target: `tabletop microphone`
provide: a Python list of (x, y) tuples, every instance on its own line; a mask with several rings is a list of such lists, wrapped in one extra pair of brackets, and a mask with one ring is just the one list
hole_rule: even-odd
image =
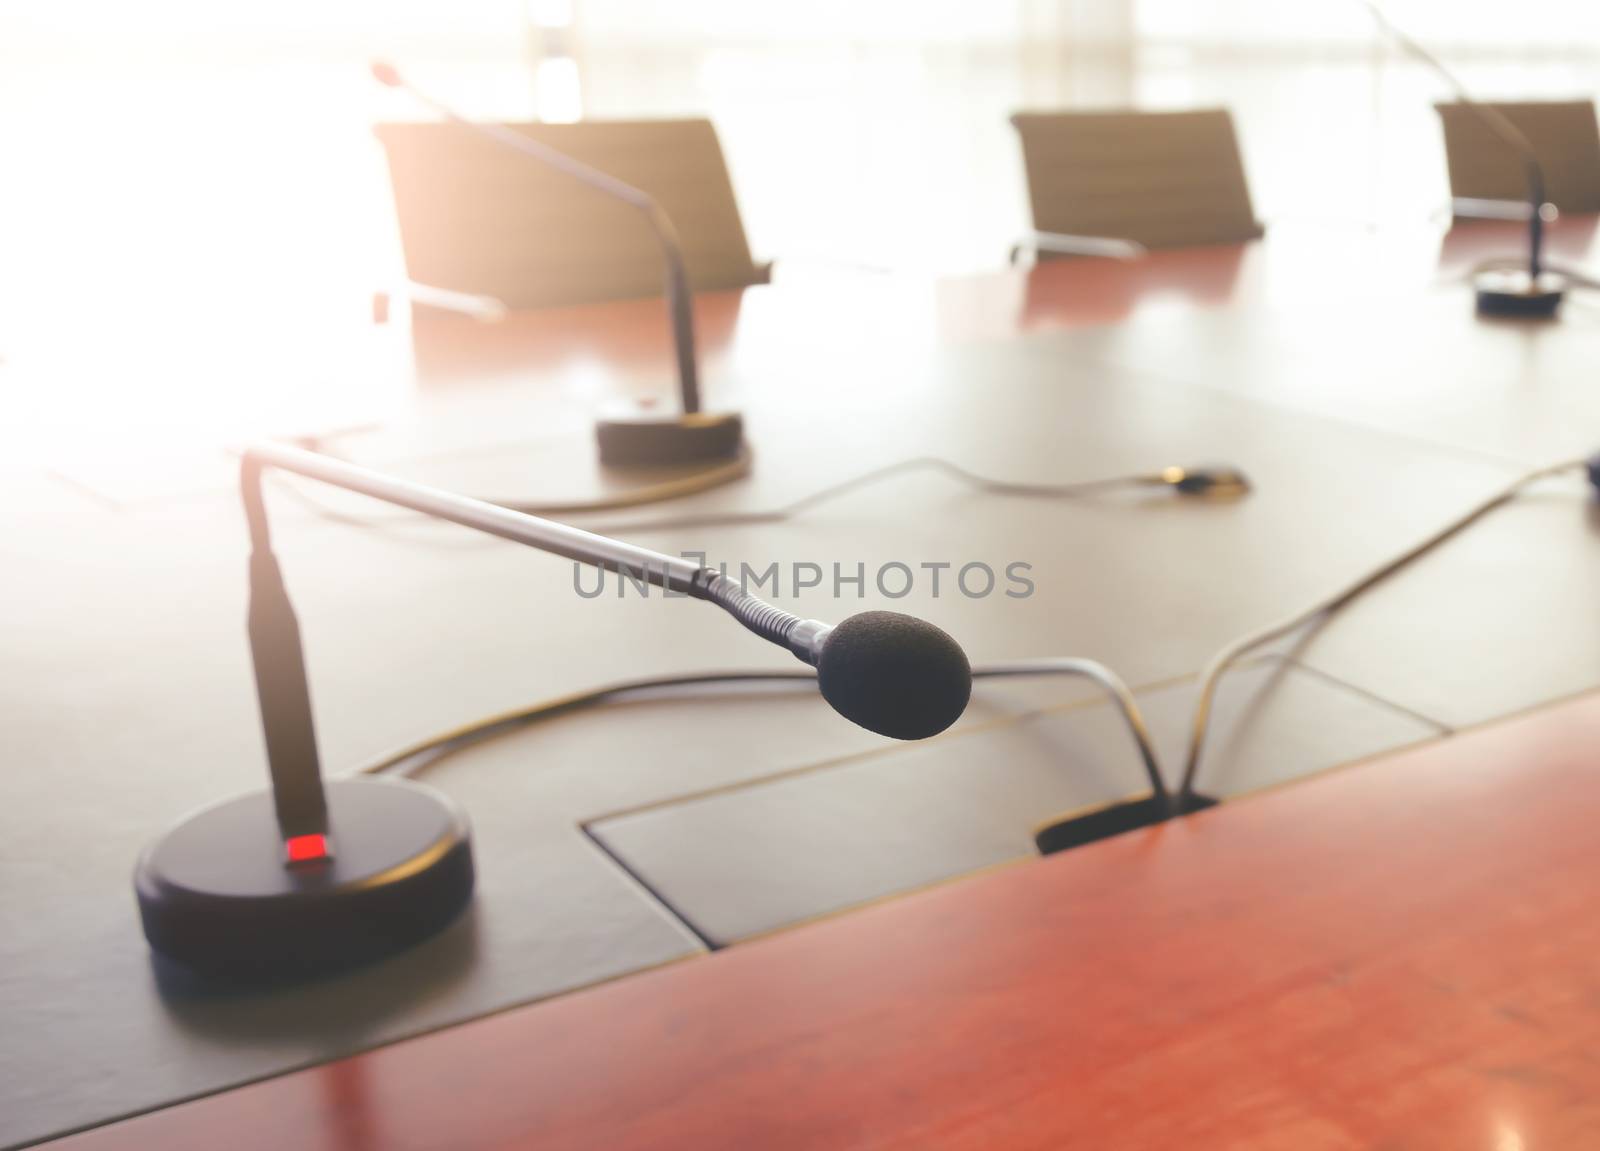
[(322, 779), (300, 632), (272, 547), (263, 494), (263, 472), (276, 468), (714, 604), (751, 632), (816, 668), (819, 693), (842, 717), (895, 740), (916, 740), (940, 733), (962, 715), (971, 695), (972, 673), (966, 654), (952, 637), (927, 621), (893, 612), (865, 611), (834, 625), (789, 613), (750, 594), (740, 582), (695, 562), (379, 473), (326, 455), (266, 442), (247, 449), (241, 463), (241, 492), (251, 541), (249, 635), (272, 786), (190, 815), (143, 853), (134, 881), (145, 933), (155, 951), (192, 969), (232, 977), (292, 977), (345, 967), (400, 950), (447, 927), (471, 900), (474, 872), (467, 818), (449, 799), (410, 781), (364, 776)]
[(1454, 73), (1417, 40), (1396, 24), (1377, 0), (1361, 0), (1383, 30), (1408, 53), (1444, 80), (1464, 106), (1504, 145), (1515, 154), (1523, 165), (1528, 194), (1528, 249), (1526, 270), (1485, 270), (1474, 276), (1477, 309), (1481, 314), (1548, 318), (1555, 316), (1567, 287), (1567, 278), (1543, 267), (1545, 172), (1530, 141), (1500, 109), (1478, 102)]
[(660, 466), (737, 457), (744, 445), (742, 419), (736, 412), (705, 412), (702, 407), (690, 284), (678, 231), (658, 201), (644, 191), (507, 125), (470, 120), (413, 85), (393, 64), (379, 60), (371, 63), (371, 73), (380, 84), (404, 91), (449, 122), (569, 176), (641, 213), (660, 246), (665, 268), (665, 293), (673, 334), (682, 410), (678, 416), (642, 411), (598, 420), (596, 434), (602, 463), (618, 466)]
[(837, 712), (868, 730), (897, 739), (921, 739), (939, 733), (960, 717), (971, 692), (971, 675), (967, 658), (955, 640), (934, 625), (913, 617), (882, 611), (860, 613), (835, 626), (797, 616), (762, 601), (716, 569), (553, 521), (386, 475), (322, 454), (283, 444), (265, 443), (250, 447), (244, 455), (245, 501), (254, 555), (272, 554), (260, 489), (260, 473), (267, 468), (283, 470), (635, 579), (719, 606), (751, 632), (788, 651), (817, 669), (819, 691)]

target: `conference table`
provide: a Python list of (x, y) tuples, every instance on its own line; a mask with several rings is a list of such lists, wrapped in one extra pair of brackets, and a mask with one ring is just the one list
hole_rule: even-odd
[[(1218, 1104), (1229, 1066), (1201, 1041), (1208, 1020), (1278, 1074), (1251, 1121), (1303, 1135), (1280, 1146), (1357, 1145), (1329, 1119), (1292, 1108), (1313, 1076), (1231, 999), (1249, 987), (1313, 1031), (1380, 1011), (1399, 1030), (1426, 974), (1393, 968), (1362, 982), (1410, 889), (1382, 877), (1443, 868), (1445, 910), (1493, 905), (1492, 890), (1570, 869), (1566, 899), (1581, 897), (1581, 770), (1571, 758), (1593, 727), (1590, 702), (1537, 726), (1449, 738), (1600, 687), (1600, 513), (1580, 477), (1544, 483), (1323, 624), (1226, 676), (1199, 781), (1220, 808), (1041, 862), (1030, 835), (1044, 819), (1139, 793), (1140, 762), (1114, 708), (1088, 683), (1048, 676), (980, 687), (966, 718), (939, 739), (901, 746), (848, 726), (805, 691), (668, 693), (568, 717), (452, 756), (424, 776), (472, 815), (481, 877), (474, 908), (447, 933), (389, 962), (303, 986), (218, 988), (152, 960), (139, 934), (128, 873), (141, 846), (189, 810), (265, 782), (243, 626), (243, 527), (220, 446), (163, 487), (64, 465), (17, 471), (3, 522), (8, 574), (0, 696), (13, 769), (0, 778), (6, 884), (0, 934), (0, 1145), (11, 1147), (153, 1111), (81, 1137), (97, 1146), (185, 1145), (220, 1115), (235, 1142), (337, 1146), (452, 1145), (420, 1112), (481, 1081), (462, 1107), (461, 1145), (659, 1143), (689, 1132), (720, 1145), (935, 1143), (1027, 1145), (1036, 1106), (1005, 1127), (1013, 1098), (1054, 1099), (1061, 1115), (1162, 1135), (1181, 1130), (1177, 1079), (1198, 1084), (1186, 1122), (1220, 1124), (1251, 1101)], [(573, 517), (587, 528), (720, 561), (877, 571), (892, 563), (1027, 563), (1035, 594), (971, 596), (918, 583), (903, 599), (865, 588), (780, 589), (779, 606), (829, 619), (881, 606), (928, 617), (962, 641), (976, 664), (1060, 654), (1101, 659), (1132, 685), (1169, 778), (1182, 764), (1196, 674), (1216, 649), (1354, 579), (1525, 470), (1600, 448), (1600, 308), (1578, 293), (1549, 325), (1485, 321), (1472, 314), (1469, 268), (1518, 249), (1514, 226), (1378, 228), (1327, 222), (1274, 229), (1257, 244), (1154, 254), (1140, 261), (1072, 260), (943, 279), (780, 266), (774, 284), (696, 300), (709, 402), (743, 411), (755, 461), (746, 480), (676, 503)], [(632, 676), (795, 666), (696, 605), (618, 594), (580, 599), (570, 565), (286, 480), (271, 496), (275, 536), (305, 636), (325, 768), (331, 775), (483, 715)], [(670, 400), (669, 337), (659, 301), (628, 301), (476, 321), (416, 318), (360, 331), (373, 418), (351, 420), (347, 395), (312, 397), (361, 427), (322, 444), (362, 463), (489, 498), (581, 502), (654, 478), (602, 473), (593, 460), (593, 413), (616, 401)], [(767, 523), (680, 525), (681, 518), (779, 509), (858, 474), (925, 456), (1003, 480), (1058, 484), (1212, 461), (1240, 466), (1254, 482), (1246, 499), (1193, 502), (1151, 492), (1048, 501), (974, 490), (935, 470), (908, 470)], [(753, 1078), (662, 1102), (724, 1051)], [(1569, 218), (1551, 229), (1554, 256), (1578, 264), (1593, 254), (1593, 221)], [(954, 1083), (977, 1065), (994, 1072), (965, 1119)], [(1095, 1078), (1092, 1115), (1061, 1102), (1081, 1074)], [(1328, 887), (1300, 902), (1281, 893), (1302, 867)], [(1339, 918), (1369, 897), (1386, 900), (1360, 934)], [(1045, 1043), (1053, 1026), (1084, 1028), (1082, 1047)], [(1556, 904), (1525, 908), (1532, 933), (1555, 923)], [(836, 1014), (850, 1046), (814, 1045)], [(1432, 1050), (1444, 1081), (1467, 1072)], [(680, 1066), (660, 1034), (689, 1043)], [(262, 1078), (268, 1084), (169, 1109)], [(1577, 945), (1550, 928), (1552, 955)]]
[(1600, 853), (1592, 828), (1600, 813), (1600, 695), (1514, 721), (697, 960), (90, 1132), (58, 1144), (65, 1151), (144, 1146), (187, 1151), (226, 1145), (334, 1151), (455, 1148), (1037, 1148), (1488, 1149), (1589, 1146), (1600, 1127), (1600, 1037), (1593, 907)]

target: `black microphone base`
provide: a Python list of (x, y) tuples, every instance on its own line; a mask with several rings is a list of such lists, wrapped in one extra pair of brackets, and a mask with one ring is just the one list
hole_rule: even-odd
[(699, 413), (684, 414), (641, 413), (599, 420), (595, 428), (602, 465), (620, 467), (666, 466), (734, 459), (743, 448), (742, 418), (736, 413)]
[(1170, 820), (1176, 817), (1216, 805), (1217, 800), (1195, 793), (1181, 796), (1149, 795), (1072, 813), (1041, 826), (1034, 833), (1035, 846), (1041, 855), (1048, 855)]
[(1480, 315), (1503, 317), (1554, 318), (1567, 288), (1566, 278), (1555, 273), (1543, 272), (1536, 278), (1525, 271), (1496, 270), (1481, 273), (1474, 278), (1477, 311)]
[(399, 780), (356, 778), (327, 783), (329, 856), (289, 864), (270, 792), (251, 793), (207, 808), (186, 819), (146, 850), (136, 868), (135, 885), (144, 932), (152, 948), (166, 958), (203, 975), (250, 982), (301, 978), (377, 960), (420, 942), (449, 925), (469, 904), (475, 882), (470, 833), (464, 814), (451, 801), (427, 788)]

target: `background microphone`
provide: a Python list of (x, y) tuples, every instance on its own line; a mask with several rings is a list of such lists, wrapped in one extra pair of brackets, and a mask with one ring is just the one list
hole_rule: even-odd
[(1542, 257), (1545, 199), (1545, 175), (1530, 140), (1497, 108), (1477, 102), (1456, 75), (1425, 47), (1396, 24), (1376, 0), (1362, 0), (1377, 22), (1402, 48), (1437, 74), (1452, 90), (1460, 103), (1474, 114), (1523, 164), (1528, 190), (1528, 251), (1526, 271), (1483, 271), (1474, 278), (1478, 311), (1488, 314), (1551, 317), (1557, 312), (1567, 285), (1566, 277), (1543, 269)]
[(475, 873), (466, 816), (447, 798), (408, 780), (360, 776), (322, 780), (299, 628), (272, 548), (263, 495), (264, 470), (283, 470), (716, 604), (749, 630), (816, 668), (820, 694), (839, 714), (869, 730), (900, 740), (934, 736), (960, 718), (970, 698), (972, 677), (966, 654), (949, 635), (926, 621), (892, 612), (861, 612), (836, 626), (790, 614), (748, 593), (741, 584), (696, 563), (495, 505), (427, 487), (286, 445), (262, 444), (245, 451), (241, 467), (241, 492), (251, 539), (249, 633), (272, 786), (190, 815), (144, 852), (135, 872), (135, 889), (146, 936), (155, 952), (195, 970), (232, 977), (279, 979), (337, 969), (398, 951), (444, 929), (470, 903)]
[(678, 372), (682, 412), (678, 417), (644, 412), (600, 420), (596, 429), (601, 463), (622, 466), (657, 466), (737, 457), (743, 447), (742, 419), (736, 412), (709, 413), (702, 411), (690, 284), (677, 231), (660, 204), (646, 192), (506, 125), (470, 120), (413, 86), (392, 64), (380, 61), (371, 64), (371, 73), (381, 84), (405, 91), (450, 122), (567, 175), (636, 209), (649, 225), (660, 246), (665, 266), (665, 295), (670, 314)]

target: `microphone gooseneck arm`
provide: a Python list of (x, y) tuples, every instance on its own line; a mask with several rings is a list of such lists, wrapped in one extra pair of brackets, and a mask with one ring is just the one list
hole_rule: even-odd
[(263, 491), (263, 473), (271, 467), (312, 479), (716, 604), (753, 633), (788, 650), (808, 665), (818, 666), (831, 625), (794, 616), (749, 594), (740, 584), (695, 563), (491, 504), (378, 473), (325, 455), (275, 443), (259, 443), (244, 451), (241, 466), (241, 493), (251, 541), (248, 632), (278, 823), (285, 840), (327, 833), (328, 816), (299, 627), (273, 550)]
[(687, 559), (661, 553), (556, 522), (384, 474), (325, 455), (277, 443), (258, 443), (245, 451), (241, 467), (242, 494), (254, 555), (270, 555), (270, 536), (262, 493), (262, 472), (269, 467), (282, 470), (626, 576), (718, 605), (753, 633), (794, 653), (797, 657), (814, 666), (830, 625), (792, 615), (751, 595), (739, 583)]
[(771, 605), (748, 593), (740, 583), (708, 569), (700, 569), (697, 582), (700, 590), (693, 593), (720, 606), (754, 634), (789, 650), (805, 663), (817, 667), (823, 642), (834, 627), (819, 621), (805, 619)]
[(261, 489), (261, 473), (268, 468), (279, 469), (496, 536), (616, 572), (645, 576), (652, 584), (692, 595), (698, 564), (496, 505), (393, 477), (329, 456), (278, 443), (257, 443), (244, 452), (241, 468), (242, 494), (253, 547), (258, 551), (271, 546)]
[(1546, 188), (1545, 174), (1530, 140), (1498, 108), (1478, 102), (1453, 72), (1434, 54), (1397, 24), (1376, 0), (1361, 0), (1387, 34), (1406, 51), (1442, 78), (1462, 105), (1470, 109), (1501, 143), (1513, 151), (1523, 164), (1530, 206), (1529, 229), (1529, 274), (1536, 282), (1542, 272), (1543, 218), (1541, 213), (1545, 202)]
[(817, 669), (818, 692), (837, 713), (875, 733), (899, 739), (923, 739), (942, 731), (962, 715), (972, 691), (970, 663), (955, 640), (930, 623), (893, 612), (866, 612), (848, 617), (837, 626), (793, 615), (750, 594), (741, 583), (700, 564), (496, 505), (376, 472), (339, 459), (280, 443), (262, 442), (245, 449), (241, 464), (241, 494), (251, 540), (249, 633), (278, 821), (286, 843), (300, 836), (325, 833), (328, 821), (299, 629), (273, 552), (262, 479), (266, 469), (282, 470), (560, 556), (720, 607), (749, 631)]
[(415, 87), (394, 66), (379, 62), (372, 67), (373, 77), (387, 86), (401, 89), (448, 121), (472, 131), (542, 163), (635, 208), (645, 218), (661, 246), (665, 267), (665, 294), (671, 317), (680, 385), (681, 401), (685, 415), (701, 411), (698, 367), (690, 288), (680, 238), (669, 216), (649, 193), (502, 124), (470, 120)]

